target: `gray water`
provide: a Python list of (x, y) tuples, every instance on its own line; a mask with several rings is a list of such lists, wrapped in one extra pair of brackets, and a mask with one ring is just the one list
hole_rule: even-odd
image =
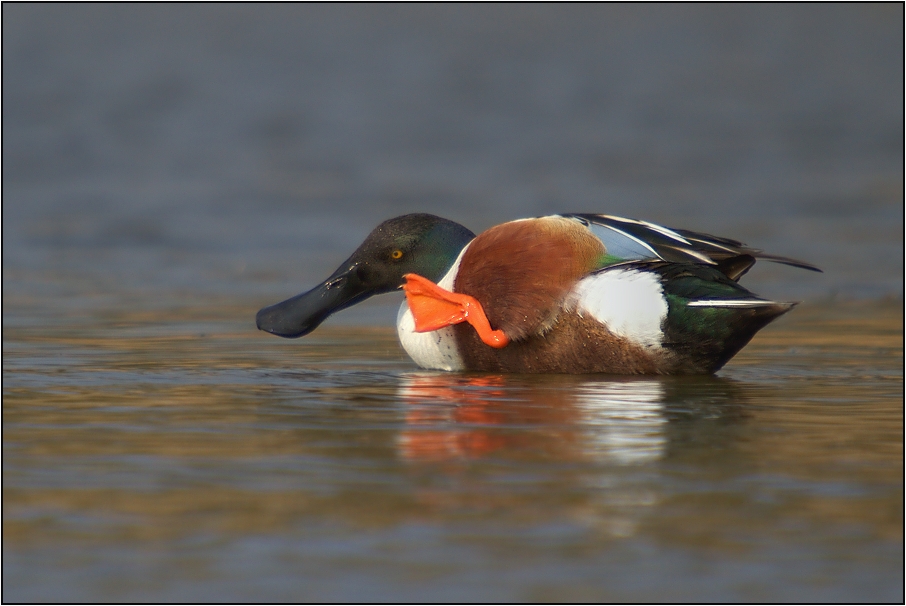
[[(49, 5), (7, 4), (3, 6), (3, 600), (701, 600), (903, 601), (903, 9), (902, 5), (764, 6), (311, 6)], [(399, 299), (389, 295), (346, 310), (305, 340), (283, 341), (254, 330), (254, 311), (321, 281), (383, 219), (414, 210), (441, 214), (477, 231), (509, 219), (561, 211), (606, 212), (733, 237), (766, 250), (816, 263), (824, 275), (760, 262), (743, 282), (761, 295), (805, 302), (762, 333), (717, 378), (518, 377), (421, 373), (401, 352), (391, 329)]]

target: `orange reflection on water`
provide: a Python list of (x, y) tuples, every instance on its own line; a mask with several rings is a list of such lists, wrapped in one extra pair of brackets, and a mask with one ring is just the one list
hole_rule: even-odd
[[(409, 405), (406, 412), (406, 427), (398, 438), (399, 450), (404, 458), (412, 460), (439, 460), (480, 457), (507, 445), (507, 437), (493, 432), (487, 428), (505, 424), (507, 416), (499, 409), (492, 408), (491, 400), (501, 400), (505, 395), (503, 377), (488, 377), (466, 378), (451, 381), (449, 377), (432, 375), (420, 376), (415, 375), (406, 381), (400, 391), (401, 399)], [(434, 429), (439, 425), (451, 425), (452, 428)]]

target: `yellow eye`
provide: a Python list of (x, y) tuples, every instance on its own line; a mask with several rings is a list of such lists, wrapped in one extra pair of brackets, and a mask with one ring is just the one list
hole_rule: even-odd
[(403, 251), (396, 249), (391, 254), (391, 258), (394, 260), (398, 260), (402, 258), (403, 256)]

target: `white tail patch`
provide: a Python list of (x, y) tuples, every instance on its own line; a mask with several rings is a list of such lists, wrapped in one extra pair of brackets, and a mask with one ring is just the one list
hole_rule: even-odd
[(754, 308), (767, 306), (784, 305), (789, 305), (785, 303), (763, 300), (699, 300), (695, 301), (689, 301), (687, 304), (688, 307), (714, 307), (737, 308)]
[(666, 317), (668, 309), (659, 277), (649, 272), (626, 269), (611, 269), (595, 273), (579, 281), (572, 290), (567, 300), (567, 307), (572, 307), (581, 315), (588, 313), (615, 334), (647, 347), (659, 347), (663, 339), (662, 324)]

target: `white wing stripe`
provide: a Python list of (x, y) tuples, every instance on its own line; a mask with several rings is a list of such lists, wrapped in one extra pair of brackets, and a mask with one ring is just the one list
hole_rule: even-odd
[[(721, 244), (717, 242), (700, 238), (688, 238), (692, 241), (701, 243), (706, 245), (715, 247), (726, 251), (731, 253), (740, 254), (740, 247), (730, 247), (726, 245)], [(746, 245), (742, 245), (743, 247)]]
[(716, 307), (739, 308), (752, 308), (775, 305), (783, 305), (783, 303), (773, 301), (761, 300), (697, 300), (687, 302), (687, 307)]
[(627, 238), (634, 241), (643, 247), (647, 250), (651, 252), (654, 257), (659, 259), (663, 259), (650, 245), (643, 241), (621, 230), (619, 230), (611, 226), (600, 224), (595, 225), (606, 228)]
[(644, 221), (619, 217), (608, 215), (601, 215), (602, 217), (619, 222), (630, 223), (640, 225), (659, 233), (669, 238), (691, 246), (691, 243), (686, 239), (680, 235), (665, 227)]

